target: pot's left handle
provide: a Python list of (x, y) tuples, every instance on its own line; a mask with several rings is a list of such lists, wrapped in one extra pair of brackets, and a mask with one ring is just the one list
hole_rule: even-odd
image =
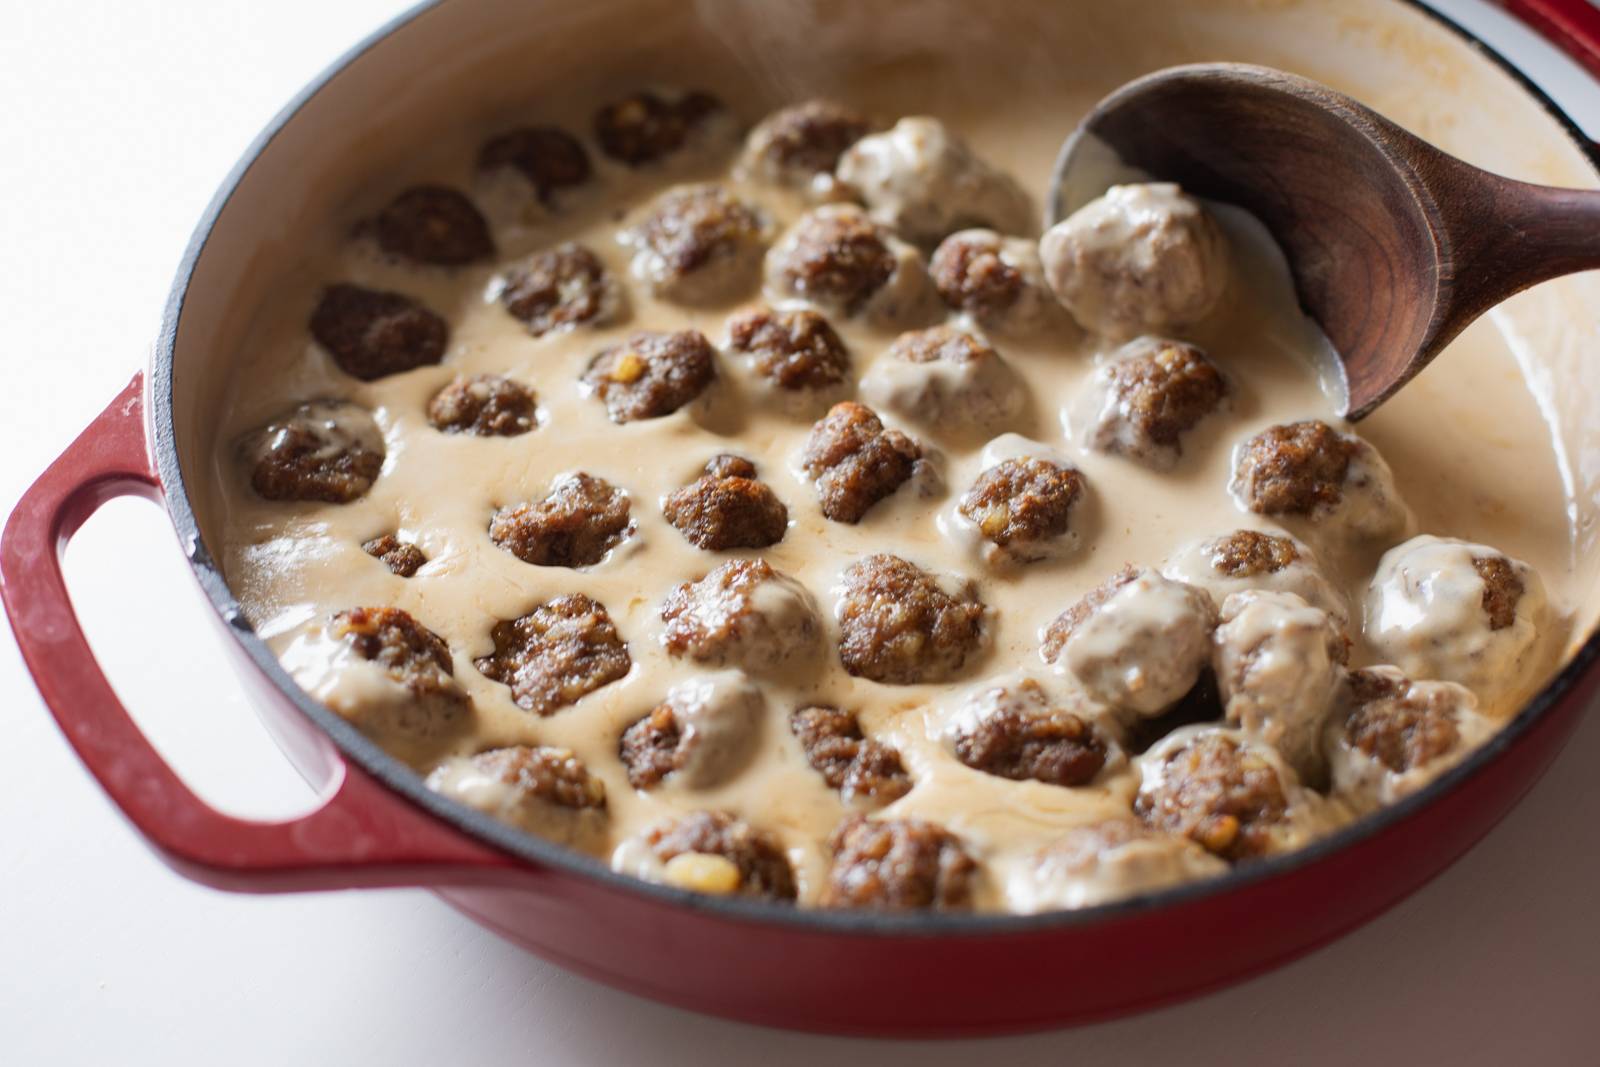
[(146, 445), (143, 414), (143, 374), (139, 374), (21, 497), (0, 538), (0, 592), (22, 654), (44, 700), (79, 757), (124, 814), (168, 863), (191, 879), (224, 889), (263, 892), (408, 885), (438, 885), (498, 881), (530, 870), (512, 857), (473, 842), (388, 790), (356, 766), (343, 764), (317, 811), (283, 822), (253, 822), (217, 812), (192, 792), (159, 755), (124, 708), (97, 663), (72, 608), (61, 570), (62, 551), (75, 532), (106, 501), (124, 495), (159, 498), (162, 489)]

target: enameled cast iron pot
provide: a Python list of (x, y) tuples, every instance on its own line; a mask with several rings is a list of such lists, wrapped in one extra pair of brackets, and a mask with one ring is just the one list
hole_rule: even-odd
[[(1589, 635), (1546, 689), (1487, 747), (1422, 793), (1301, 852), (1255, 864), (1218, 880), (1108, 907), (1025, 918), (827, 913), (705, 898), (633, 881), (446, 800), (299, 689), (243, 620), (207, 545), (202, 473), (227, 357), (298, 233), (323, 221), (339, 198), (402, 153), (404, 135), (523, 100), (579, 57), (595, 76), (631, 85), (655, 80), (694, 84), (703, 59), (737, 52), (777, 99), (827, 91), (857, 69), (878, 68), (912, 80), (970, 77), (973, 49), (1013, 41), (1004, 69), (1080, 67), (1085, 101), (1146, 70), (1180, 61), (1230, 59), (1292, 68), (1358, 95), (1449, 149), (1495, 170), (1552, 184), (1595, 185), (1596, 151), (1545, 97), (1461, 30), (1402, 0), (1316, 0), (1298, 5), (1178, 4), (1162, 14), (1047, 1), (989, 5), (981, 26), (961, 0), (911, 4), (816, 1), (774, 9), (741, 0), (643, 0), (574, 5), (453, 1), (414, 10), (346, 55), (274, 120), (216, 194), (181, 264), (152, 361), (22, 497), (0, 542), (5, 608), (44, 699), (89, 770), (162, 858), (187, 877), (224, 889), (264, 892), (396, 886), (429, 886), (468, 916), (549, 960), (628, 990), (701, 1011), (797, 1029), (882, 1034), (978, 1034), (1087, 1021), (1171, 1001), (1254, 974), (1307, 952), (1389, 908), (1460, 856), (1511, 808), (1557, 754), (1600, 682), (1600, 639)], [(188, 790), (139, 732), (100, 671), (74, 616), (59, 566), (64, 544), (103, 501), (127, 493), (162, 499), (265, 719), (289, 757), (326, 798), (315, 813), (281, 823), (246, 822), (214, 811)], [(1568, 458), (1593, 452), (1600, 430), (1583, 424), (1600, 384), (1574, 339), (1595, 333), (1600, 283), (1577, 277), (1526, 293), (1501, 312), (1526, 344)], [(1585, 0), (1514, 0), (1510, 5), (1600, 75), (1600, 13)], [(1594, 529), (1600, 493), (1574, 463), (1578, 529)], [(1579, 541), (1583, 589), (1599, 569), (1600, 546)]]

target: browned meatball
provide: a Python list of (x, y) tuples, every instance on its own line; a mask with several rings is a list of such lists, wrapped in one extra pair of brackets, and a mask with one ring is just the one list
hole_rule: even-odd
[(480, 149), (476, 165), (481, 172), (508, 166), (521, 173), (534, 187), (540, 199), (547, 202), (560, 190), (580, 185), (587, 181), (591, 173), (590, 161), (581, 143), (566, 131), (553, 127), (539, 126), (512, 129), (489, 140)]
[(780, 109), (763, 119), (750, 133), (745, 152), (745, 165), (755, 173), (769, 180), (792, 186), (806, 186), (816, 175), (831, 173), (843, 151), (872, 130), (871, 123), (860, 113), (833, 101), (817, 99)]
[(1247, 504), (1252, 512), (1270, 515), (1309, 515), (1320, 508), (1332, 508), (1340, 503), (1355, 445), (1351, 440), (1320, 421), (1306, 421), (1270, 427), (1245, 443), (1237, 461), (1238, 479), (1248, 487)]
[(412, 577), (427, 561), (426, 555), (414, 544), (402, 542), (393, 534), (385, 534), (362, 543), (362, 547), (365, 552), (383, 562), (391, 572), (402, 578)]
[(520, 795), (570, 809), (602, 809), (607, 805), (604, 783), (590, 773), (584, 763), (569, 749), (543, 746), (514, 745), (481, 752), (469, 758), (474, 769), (512, 788)]
[(671, 705), (664, 702), (625, 729), (620, 739), (619, 758), (624, 766), (629, 783), (636, 789), (652, 788), (681, 766), (685, 757), (683, 742), (684, 729)]
[(980, 712), (961, 724), (953, 736), (955, 756), (965, 765), (988, 774), (1014, 780), (1034, 780), (1067, 787), (1081, 786), (1095, 779), (1107, 762), (1108, 744), (1091, 723), (1079, 715), (1054, 705), (1035, 680), (1025, 679), (1016, 694), (1004, 688), (980, 698)]
[(801, 585), (760, 559), (734, 559), (723, 563), (698, 581), (682, 583), (667, 596), (660, 613), (665, 626), (661, 640), (669, 654), (711, 664), (736, 664), (753, 673), (776, 669), (814, 649), (821, 629), (811, 597)]
[(897, 268), (897, 257), (889, 242), (889, 232), (859, 210), (822, 209), (802, 216), (769, 261), (769, 271), (779, 289), (848, 315), (856, 313), (887, 284)]
[(427, 413), (430, 424), (445, 433), (485, 436), (516, 436), (530, 431), (536, 424), (536, 399), (532, 391), (517, 382), (501, 376), (484, 374), (467, 377), (459, 376), (435, 395), (428, 404)]
[(1474, 557), (1472, 566), (1483, 582), (1482, 607), (1489, 618), (1491, 631), (1504, 629), (1511, 626), (1516, 620), (1517, 608), (1525, 591), (1524, 582), (1508, 560), (1504, 556)]
[(1045, 630), (1041, 647), (1044, 660), (1052, 662), (1059, 657), (1068, 639), (1090, 616), (1114, 596), (1122, 587), (1135, 581), (1141, 574), (1141, 570), (1126, 564), (1121, 570), (1086, 594), (1052, 621)]
[(495, 544), (525, 562), (539, 566), (586, 567), (602, 561), (607, 553), (633, 532), (628, 495), (603, 479), (580, 472), (558, 479), (547, 496), (535, 503), (523, 503), (498, 510), (491, 521), (489, 533)]
[(822, 315), (808, 310), (775, 311), (769, 308), (761, 308), (739, 315), (728, 323), (728, 347), (731, 352), (748, 358), (756, 373), (780, 389), (789, 391), (830, 389), (845, 383), (850, 367), (849, 355), (844, 343)]
[(591, 362), (582, 380), (606, 406), (611, 421), (619, 424), (669, 415), (694, 399), (711, 384), (716, 375), (714, 350), (704, 336), (694, 329), (672, 332), (640, 331), (631, 335), (626, 343), (605, 348)]
[(1209, 851), (1227, 860), (1239, 860), (1262, 855), (1276, 847), (1276, 833), (1288, 815), (1289, 801), (1280, 772), (1263, 754), (1220, 729), (1203, 727), (1177, 744), (1163, 743), (1144, 758), (1159, 761), (1159, 773), (1153, 777), (1147, 770), (1144, 785), (1135, 799), (1134, 810), (1150, 827), (1189, 837)]
[(775, 838), (724, 812), (702, 811), (695, 812), (653, 829), (646, 835), (646, 842), (657, 860), (667, 865), (667, 880), (672, 882), (672, 864), (680, 855), (719, 856), (733, 865), (739, 877), (730, 891), (741, 895), (781, 901), (793, 901), (797, 895), (792, 869), (779, 842)]
[(325, 289), (310, 319), (309, 330), (318, 343), (327, 349), (341, 369), (359, 379), (369, 381), (442, 361), (450, 332), (442, 318), (413, 299), (399, 293), (374, 291), (350, 284), (337, 284)]
[(710, 304), (731, 300), (756, 284), (768, 226), (762, 214), (715, 182), (674, 187), (658, 197), (642, 220), (623, 235), (636, 250), (634, 272), (649, 281), (656, 295), (684, 304)]
[(1354, 706), (1344, 724), (1345, 737), (1351, 745), (1396, 774), (1403, 774), (1455, 751), (1461, 740), (1457, 722), (1461, 704), (1455, 688), (1441, 685), (1416, 686), (1397, 673), (1356, 670), (1348, 676), (1349, 698)]
[(837, 616), (840, 632), (839, 658), (849, 674), (888, 684), (910, 684), (944, 681), (956, 675), (978, 653), (983, 643), (985, 607), (969, 581), (956, 593), (947, 592), (934, 575), (897, 556), (876, 553), (851, 565), (843, 574)]
[(484, 217), (464, 194), (450, 187), (425, 185), (411, 188), (402, 193), (378, 214), (375, 225), (377, 240), (383, 251), (391, 255), (421, 263), (446, 266), (458, 266), (490, 258), (496, 250)]
[(501, 303), (513, 317), (525, 324), (530, 334), (539, 337), (551, 332), (581, 325), (604, 326), (621, 316), (622, 290), (591, 249), (574, 242), (566, 242), (535, 255), (508, 273), (499, 297)]
[(454, 681), (452, 656), (446, 641), (401, 609), (357, 607), (336, 613), (332, 618), (331, 634), (346, 642), (363, 658), (376, 664), (420, 701), (443, 701), (449, 704), (466, 704), (467, 698)]
[(1123, 455), (1160, 467), (1170, 467), (1182, 453), (1182, 436), (1223, 403), (1229, 388), (1219, 371), (1198, 347), (1180, 342), (1156, 338), (1140, 338), (1121, 349), (1115, 358), (1096, 373), (1091, 389), (1095, 417), (1087, 435), (1090, 448)]
[(1249, 578), (1278, 573), (1301, 559), (1301, 553), (1295, 542), (1289, 538), (1245, 529), (1241, 529), (1210, 542), (1211, 563), (1217, 573), (1232, 578)]
[(641, 790), (654, 788), (669, 776), (681, 789), (700, 790), (721, 786), (744, 770), (754, 756), (766, 716), (766, 702), (760, 686), (739, 671), (731, 670), (702, 674), (673, 686), (659, 705), (622, 731), (618, 753), (631, 785)]
[(909, 792), (913, 783), (903, 766), (898, 752), (892, 746), (864, 737), (856, 713), (829, 706), (817, 705), (797, 709), (791, 714), (790, 729), (799, 741), (808, 763), (819, 772), (830, 787), (838, 790), (846, 801), (864, 801), (885, 805)]
[(999, 236), (981, 231), (964, 231), (952, 235), (940, 243), (930, 261), (930, 271), (937, 290), (946, 304), (955, 310), (968, 312), (982, 323), (1000, 321), (1023, 298), (1028, 284), (1021, 270), (1002, 257)]
[(475, 667), (487, 677), (510, 687), (512, 699), (519, 706), (538, 715), (549, 715), (629, 673), (631, 658), (604, 606), (583, 594), (558, 596), (516, 619), (498, 622), (491, 631), (496, 651), (475, 661)]
[(820, 903), (829, 907), (893, 909), (928, 908), (962, 908), (970, 906), (977, 866), (956, 836), (936, 825), (918, 820), (871, 820), (855, 815), (836, 828), (828, 841), (834, 857)]
[(972, 522), (987, 542), (1007, 551), (1005, 555), (1022, 560), (1037, 558), (1048, 543), (1068, 533), (1072, 508), (1084, 491), (1085, 480), (1078, 471), (1035, 456), (1007, 459), (982, 472), (958, 505), (959, 512)]
[(921, 447), (908, 436), (896, 430), (887, 430), (872, 409), (855, 402), (841, 402), (835, 406), (810, 430), (801, 459), (803, 470), (815, 480), (822, 513), (834, 522), (857, 523), (874, 504), (884, 499), (910, 479), (924, 461)]
[(596, 112), (593, 121), (594, 135), (606, 155), (631, 167), (638, 167), (658, 161), (682, 148), (693, 130), (721, 108), (720, 102), (706, 93), (692, 92), (675, 101), (669, 101), (646, 89), (606, 105)]
[(259, 496), (274, 501), (317, 501), (340, 504), (359, 498), (369, 490), (381, 471), (386, 453), (381, 433), (369, 412), (353, 404), (325, 400), (305, 403), (256, 432), (244, 443), (243, 452), (251, 467), (251, 485)]
[(754, 466), (737, 457), (719, 456), (706, 466), (706, 475), (669, 495), (663, 505), (663, 515), (692, 545), (712, 552), (736, 548), (763, 548), (778, 543), (785, 535), (788, 519), (787, 508), (770, 488), (756, 479)]

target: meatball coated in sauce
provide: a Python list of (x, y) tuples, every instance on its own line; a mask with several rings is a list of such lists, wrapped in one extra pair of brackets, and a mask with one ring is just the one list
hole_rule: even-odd
[(1374, 655), (1414, 677), (1456, 682), (1472, 690), (1490, 713), (1502, 714), (1526, 687), (1538, 657), (1539, 639), (1549, 611), (1542, 581), (1532, 567), (1479, 543), (1420, 535), (1392, 549), (1383, 556), (1367, 592), (1365, 634)]
[(308, 323), (311, 334), (345, 372), (366, 382), (442, 361), (449, 338), (449, 327), (441, 317), (404, 294), (376, 291), (349, 284), (337, 284), (325, 289)]
[(1013, 780), (1033, 780), (1064, 787), (1083, 786), (1093, 781), (1116, 753), (1114, 744), (1084, 706), (1068, 707), (1033, 678), (1020, 678), (986, 686), (969, 698), (954, 718), (946, 737), (959, 761), (976, 771)]
[(856, 402), (843, 402), (834, 406), (811, 430), (800, 459), (803, 471), (815, 481), (821, 510), (829, 520), (849, 524), (858, 523), (870, 509), (927, 468), (921, 445), (899, 431), (886, 429), (874, 411)]
[(848, 317), (859, 316), (876, 325), (887, 327), (920, 325), (937, 317), (938, 301), (921, 254), (870, 218), (856, 205), (833, 204), (815, 208), (799, 217), (768, 252), (764, 266), (767, 285), (775, 299), (803, 299), (832, 314)]
[(913, 784), (896, 750), (887, 744), (864, 736), (856, 713), (830, 706), (814, 705), (794, 710), (790, 718), (790, 729), (800, 743), (807, 761), (847, 803), (887, 804), (909, 792)]
[(690, 92), (670, 100), (652, 91), (643, 90), (603, 106), (594, 115), (592, 124), (595, 137), (605, 155), (630, 167), (636, 168), (663, 161), (685, 147), (722, 108), (721, 102), (706, 93)]
[(427, 413), (429, 424), (444, 433), (480, 436), (516, 436), (530, 431), (536, 426), (536, 399), (532, 391), (511, 379), (495, 375), (482, 374), (471, 376), (459, 376), (441, 390), (428, 402)]
[(670, 777), (673, 784), (691, 790), (714, 788), (737, 776), (749, 764), (760, 737), (767, 706), (761, 690), (740, 671), (732, 670), (702, 675), (670, 688), (663, 702), (624, 730), (619, 741), (619, 756), (631, 785), (638, 789), (652, 789)]
[(590, 773), (581, 759), (569, 749), (546, 746), (514, 745), (447, 760), (432, 771), (426, 780), (430, 789), (523, 830), (565, 844), (591, 848), (603, 845), (608, 823), (604, 783)]
[(386, 452), (382, 434), (369, 410), (344, 401), (316, 400), (298, 406), (248, 437), (240, 449), (249, 468), (252, 488), (262, 498), (275, 501), (313, 501), (337, 504), (348, 503), (366, 494), (382, 470)]
[(757, 284), (769, 226), (762, 213), (714, 182), (673, 187), (655, 199), (640, 222), (619, 237), (635, 250), (633, 273), (647, 282), (658, 297), (685, 305), (707, 305), (723, 303), (739, 297)]
[(575, 242), (566, 242), (532, 256), (508, 272), (498, 298), (511, 316), (524, 324), (534, 338), (578, 326), (601, 327), (621, 320), (626, 312), (626, 301), (620, 286), (593, 251)]
[(826, 99), (815, 99), (777, 110), (758, 123), (747, 138), (740, 165), (744, 173), (761, 180), (794, 188), (814, 190), (822, 195), (830, 195), (832, 174), (842, 153), (872, 130), (867, 117), (844, 105)]
[(1228, 865), (1185, 837), (1156, 831), (1131, 818), (1113, 818), (1070, 828), (1036, 854), (1029, 874), (1008, 887), (1008, 905), (1014, 910), (1027, 913), (1087, 907), (1131, 897), (1226, 873)]
[(1493, 723), (1479, 712), (1477, 699), (1464, 687), (1451, 682), (1413, 681), (1395, 667), (1379, 666), (1350, 672), (1339, 694), (1338, 711), (1328, 722), (1323, 742), (1330, 761), (1334, 789), (1364, 805), (1392, 803), (1417, 790), (1454, 765), (1495, 731)]
[(722, 564), (697, 581), (682, 583), (668, 595), (661, 610), (663, 646), (670, 655), (716, 666), (735, 665), (753, 673), (771, 672), (808, 658), (820, 641), (821, 627), (814, 602), (804, 587), (763, 560), (735, 559)]
[(757, 480), (755, 466), (739, 457), (720, 455), (708, 463), (703, 476), (669, 495), (663, 503), (663, 516), (692, 544), (701, 549), (719, 551), (740, 548), (765, 548), (782, 541), (787, 529), (789, 511), (769, 487)]
[(699, 811), (678, 818), (649, 830), (643, 842), (660, 870), (655, 873), (658, 880), (678, 888), (715, 895), (736, 895), (785, 902), (793, 901), (797, 893), (793, 870), (777, 838), (727, 813), (718, 811)]
[(641, 331), (632, 334), (625, 343), (608, 347), (595, 356), (583, 376), (583, 382), (605, 405), (611, 421), (620, 424), (670, 415), (700, 395), (716, 379), (715, 351), (703, 335), (693, 329), (673, 332)]
[(391, 572), (402, 578), (412, 577), (427, 561), (426, 555), (414, 544), (400, 541), (394, 534), (385, 534), (362, 543), (363, 551), (384, 563)]
[(954, 231), (978, 227), (1024, 236), (1034, 233), (1034, 210), (1026, 193), (1013, 179), (979, 158), (968, 145), (939, 120), (927, 117), (902, 118), (889, 130), (860, 139), (840, 157), (837, 176), (860, 194), (874, 220), (893, 229), (915, 244), (931, 247)]
[(1046, 283), (1036, 241), (1005, 236), (988, 229), (962, 230), (943, 239), (931, 257), (930, 272), (939, 295), (950, 309), (968, 314), (981, 328), (998, 334), (1027, 335), (1061, 323), (1066, 317)]
[(823, 907), (886, 909), (962, 909), (970, 906), (979, 868), (957, 836), (934, 824), (915, 819), (873, 820), (857, 815), (841, 823), (828, 839), (833, 859), (821, 900)]
[(1232, 594), (1249, 589), (1260, 589), (1293, 594), (1328, 613), (1340, 627), (1348, 627), (1349, 607), (1344, 596), (1324, 575), (1311, 549), (1290, 537), (1241, 528), (1225, 535), (1198, 540), (1180, 548), (1162, 565), (1162, 573), (1173, 580), (1186, 582), (1208, 592), (1218, 607)]
[(902, 333), (860, 381), (861, 396), (874, 405), (931, 428), (997, 428), (1020, 412), (1025, 402), (1023, 382), (990, 344), (966, 331), (946, 325)]
[(1083, 327), (1121, 340), (1147, 333), (1181, 332), (1205, 319), (1221, 302), (1229, 286), (1231, 267), (1227, 239), (1213, 217), (1201, 204), (1174, 185), (1155, 183), (1116, 186), (1050, 229), (1040, 241), (1040, 253), (1047, 281), (1060, 301)]
[(776, 310), (761, 308), (740, 314), (728, 322), (727, 351), (746, 362), (760, 379), (788, 398), (784, 405), (797, 412), (815, 411), (817, 400), (838, 392), (849, 383), (850, 357), (843, 341), (821, 313), (803, 309)]
[(882, 683), (903, 685), (946, 681), (956, 676), (980, 654), (985, 644), (985, 618), (987, 610), (970, 580), (932, 574), (898, 556), (877, 553), (852, 564), (842, 574), (836, 610), (840, 661), (849, 674)]
[(543, 500), (502, 508), (494, 514), (489, 530), (491, 541), (528, 564), (575, 568), (595, 565), (633, 532), (628, 495), (603, 479), (579, 472), (559, 478)]
[(1227, 383), (1215, 365), (1195, 346), (1156, 337), (1142, 337), (1124, 346), (1096, 370), (1078, 407), (1085, 415), (1084, 444), (1093, 450), (1125, 456), (1159, 470), (1171, 469), (1183, 453), (1183, 437), (1208, 415), (1224, 406), (1228, 393)]
[(1071, 529), (1071, 511), (1085, 491), (1086, 480), (1079, 471), (1040, 456), (1021, 456), (1004, 460), (984, 470), (957, 504), (958, 513), (971, 523), (986, 544), (984, 558), (991, 563), (1013, 562), (1024, 563), (1045, 559), (1072, 548), (1077, 540)]
[(578, 139), (560, 128), (545, 126), (514, 128), (485, 142), (479, 152), (476, 165), (480, 172), (508, 168), (521, 175), (533, 187), (540, 201), (548, 203), (561, 191), (584, 184), (590, 179), (592, 169), (587, 153)]
[(1251, 512), (1298, 524), (1322, 537), (1374, 541), (1399, 535), (1410, 520), (1407, 509), (1400, 499), (1389, 467), (1372, 446), (1353, 434), (1342, 433), (1318, 420), (1272, 426), (1242, 443), (1235, 451), (1231, 490), (1239, 504)]
[(497, 622), (490, 632), (495, 652), (474, 661), (478, 670), (487, 677), (509, 687), (514, 704), (541, 717), (551, 715), (627, 674), (632, 664), (629, 653), (603, 605), (580, 593), (553, 597), (519, 618)]
[(469, 198), (457, 190), (445, 186), (424, 185), (406, 190), (381, 211), (373, 225), (379, 247), (389, 255), (422, 264), (444, 266), (461, 266), (489, 259), (496, 251), (486, 220)]

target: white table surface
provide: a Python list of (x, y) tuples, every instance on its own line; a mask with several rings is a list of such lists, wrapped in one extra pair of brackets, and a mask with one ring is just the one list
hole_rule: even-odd
[[(1575, 1064), (1600, 1062), (1600, 832), (1600, 717), (1592, 716), (1549, 775), (1485, 842), (1432, 885), (1364, 930), (1273, 975), (1173, 1009), (1075, 1031), (975, 1043), (886, 1044), (781, 1034), (662, 1008), (566, 974), (499, 941), (421, 890), (248, 898), (189, 885), (154, 859), (79, 766), (42, 708), (10, 640), (0, 640), (5, 752), (0, 777), (0, 1062), (9, 1064), (556, 1063), (961, 1063), (977, 1057), (1041, 1063), (1334, 1063)], [(0, 501), (5, 507), (141, 364), (186, 236), (221, 177), (283, 101), (351, 43), (404, 5), (393, 0), (221, 0), (47, 3), (5, 0), (0, 55), (0, 350), (8, 376), (0, 396)], [(104, 510), (72, 547), (68, 569), (92, 638), (133, 710), (182, 774), (222, 808), (249, 815), (287, 814), (307, 807), (310, 793), (274, 749), (225, 666), (163, 514), (145, 503), (122, 501)], [(1600, 90), (1480, 0), (1448, 0), (1438, 5), (1489, 34), (1600, 132)]]

